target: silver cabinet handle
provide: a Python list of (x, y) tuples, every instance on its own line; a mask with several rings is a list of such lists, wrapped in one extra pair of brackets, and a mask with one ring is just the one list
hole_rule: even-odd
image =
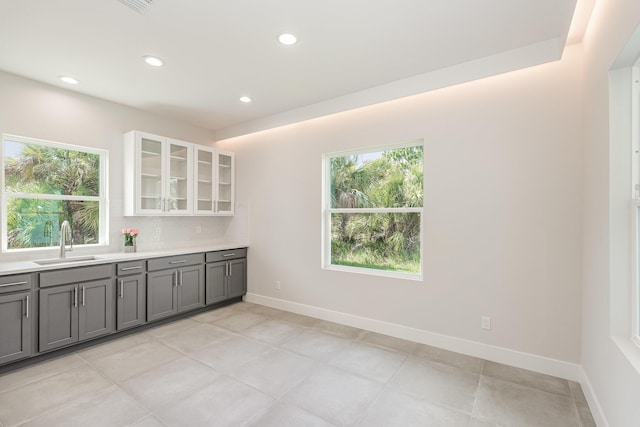
[(124, 283), (123, 279), (120, 279), (119, 281), (120, 289), (119, 296), (122, 300), (123, 296), (123, 289)]
[(74, 291), (73, 289), (74, 295), (73, 294), (74, 302), (74, 307), (77, 307), (78, 305), (78, 298), (77, 291), (78, 291), (77, 287), (74, 287)]
[(82, 306), (85, 306), (85, 286), (82, 286)]
[(29, 295), (27, 295), (26, 298), (26, 318), (29, 318)]
[(181, 270), (179, 270), (180, 284), (180, 286), (183, 286), (183, 271)]
[(229, 261), (228, 266), (229, 274), (227, 275), (232, 276), (232, 267), (230, 262)]
[(222, 257), (228, 257), (235, 256), (235, 253), (232, 253), (228, 254), (223, 254)]
[(188, 261), (186, 260), (177, 260), (175, 261), (170, 261), (169, 264), (180, 264), (185, 263)]
[(12, 286), (25, 285), (29, 283), (26, 281), (21, 281), (19, 282), (14, 282), (0, 285), (0, 287), (7, 287)]
[(178, 271), (176, 270), (173, 275), (174, 277), (174, 286), (178, 286)]
[(143, 267), (141, 266), (135, 266), (131, 267), (125, 267), (121, 268), (121, 271), (127, 271), (140, 269)]

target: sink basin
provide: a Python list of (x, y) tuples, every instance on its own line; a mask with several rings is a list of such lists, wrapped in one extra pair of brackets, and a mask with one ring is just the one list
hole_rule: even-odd
[(40, 260), (33, 261), (40, 265), (47, 265), (62, 264), (78, 262), (98, 260), (100, 258), (93, 256), (76, 256), (78, 257), (59, 258)]

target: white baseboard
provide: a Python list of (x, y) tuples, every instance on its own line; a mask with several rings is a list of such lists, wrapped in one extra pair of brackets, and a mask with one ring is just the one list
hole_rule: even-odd
[(583, 392), (586, 398), (593, 417), (595, 422), (598, 427), (608, 427), (610, 426), (605, 416), (601, 406), (590, 381), (584, 370), (580, 368), (582, 372), (582, 379), (579, 381), (581, 384)]
[(518, 351), (431, 332), (401, 325), (330, 310), (322, 308), (255, 294), (249, 293), (244, 297), (246, 301), (316, 318), (396, 337), (488, 360), (582, 383), (585, 379), (585, 373), (580, 365)]

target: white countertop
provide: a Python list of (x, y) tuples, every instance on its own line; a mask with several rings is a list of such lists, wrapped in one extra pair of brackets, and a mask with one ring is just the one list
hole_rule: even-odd
[[(78, 255), (79, 259), (85, 256), (95, 256), (96, 259), (73, 262), (66, 262), (55, 264), (40, 265), (33, 260), (6, 262), (0, 262), (0, 276), (6, 275), (59, 269), (82, 266), (98, 265), (101, 264), (169, 256), (224, 250), (248, 247), (248, 244), (237, 243), (227, 243), (215, 244), (197, 247), (169, 249), (128, 253), (121, 252), (97, 254), (96, 255), (88, 254)], [(73, 259), (76, 255), (68, 254), (66, 259)]]

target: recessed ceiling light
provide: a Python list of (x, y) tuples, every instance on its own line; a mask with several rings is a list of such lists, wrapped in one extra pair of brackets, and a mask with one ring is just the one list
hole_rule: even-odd
[(282, 34), (278, 37), (278, 41), (282, 44), (288, 46), (294, 45), (297, 41), (297, 37), (293, 34), (285, 33), (286, 34)]
[(76, 79), (72, 77), (63, 75), (58, 76), (58, 78), (65, 83), (75, 85), (79, 83), (80, 82)]
[(143, 57), (145, 62), (149, 65), (156, 67), (160, 67), (164, 65), (165, 61), (162, 59), (154, 56), (148, 55), (147, 55)]
[(250, 97), (246, 96), (241, 96), (239, 100), (244, 103), (248, 103), (252, 102), (252, 99)]

